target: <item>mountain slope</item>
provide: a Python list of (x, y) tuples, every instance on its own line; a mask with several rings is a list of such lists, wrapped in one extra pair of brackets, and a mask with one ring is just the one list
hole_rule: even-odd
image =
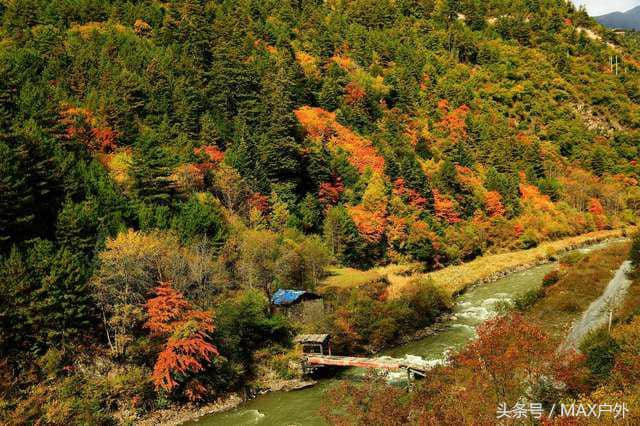
[(603, 25), (609, 28), (614, 28), (636, 30), (640, 30), (640, 5), (626, 12), (615, 12), (608, 14), (595, 17), (594, 19)]
[[(350, 255), (337, 243), (332, 250), (340, 262), (355, 266), (418, 259), (433, 267), (471, 258), (486, 250), (532, 246), (544, 240), (617, 225), (620, 213), (628, 209), (629, 188), (637, 177), (636, 155), (639, 124), (637, 66), (628, 50), (621, 64), (628, 74), (614, 77), (606, 67), (615, 46), (603, 43), (594, 21), (565, 1), (513, 2), (332, 1), (325, 4), (309, 1), (270, 3), (179, 0), (133, 8), (105, 0), (93, 9), (34, 6), (29, 13), (9, 1), (2, 14), (3, 33), (0, 133), (11, 136), (23, 134), (45, 140), (63, 170), (68, 152), (103, 165), (129, 207), (113, 218), (135, 228), (170, 227), (187, 200), (206, 192), (249, 225), (258, 218), (275, 231), (287, 226), (309, 234), (326, 233), (331, 210), (342, 211), (354, 234)], [(12, 245), (53, 234), (35, 223), (54, 225), (68, 195), (57, 191), (46, 212), (33, 207), (37, 193), (27, 196), (25, 209), (16, 211), (17, 202), (8, 202), (8, 222), (21, 232), (0, 231), (0, 244), (7, 253)], [(240, 180), (242, 191), (228, 195), (229, 177)], [(501, 231), (490, 239), (481, 230)], [(16, 188), (25, 176), (15, 175)], [(18, 158), (26, 147), (12, 153)]]
[[(246, 383), (269, 354), (279, 358), (293, 330), (284, 316), (273, 316), (269, 298), (278, 289), (315, 290), (330, 264), (362, 269), (388, 264), (419, 264), (421, 269), (434, 270), (489, 254), (531, 248), (550, 240), (640, 223), (640, 65), (634, 40), (605, 33), (600, 25), (565, 0), (167, 0), (125, 1), (105, 0), (0, 0), (0, 295), (0, 369), (0, 375), (13, 385), (0, 389), (0, 416), (15, 409), (14, 423), (112, 424), (115, 409), (131, 415), (189, 401), (210, 399)], [(383, 279), (346, 297), (340, 311), (307, 329), (342, 337), (342, 348), (382, 347), (446, 307), (425, 281), (416, 282), (402, 300), (389, 299)], [(287, 377), (286, 357), (268, 363)], [(609, 66), (613, 55), (618, 56), (619, 74)]]

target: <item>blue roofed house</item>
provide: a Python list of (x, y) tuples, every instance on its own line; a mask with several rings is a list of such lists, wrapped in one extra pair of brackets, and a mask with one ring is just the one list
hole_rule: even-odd
[(302, 322), (313, 322), (321, 320), (324, 315), (324, 305), (322, 297), (315, 293), (301, 290), (279, 289), (272, 295), (271, 302), (274, 307), (276, 312), (282, 313), (292, 319)]

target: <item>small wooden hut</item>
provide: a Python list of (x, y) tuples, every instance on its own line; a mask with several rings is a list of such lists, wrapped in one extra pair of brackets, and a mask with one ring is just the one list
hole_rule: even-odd
[(306, 334), (302, 335), (298, 335), (294, 340), (294, 342), (300, 345), (304, 354), (315, 355), (331, 355), (330, 335), (326, 334)]

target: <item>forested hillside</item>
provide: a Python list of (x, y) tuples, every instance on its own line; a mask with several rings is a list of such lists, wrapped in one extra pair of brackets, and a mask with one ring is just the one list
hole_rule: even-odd
[[(640, 147), (640, 50), (634, 40), (612, 35), (565, 0), (170, 0), (0, 0), (0, 374), (0, 412), (20, 423), (44, 419), (51, 424), (125, 422), (150, 411), (186, 401), (205, 401), (239, 387), (254, 376), (260, 358), (286, 370), (286, 349), (298, 325), (272, 313), (268, 300), (277, 288), (316, 289), (331, 264), (362, 268), (395, 263), (420, 262), (426, 271), (472, 259), (484, 253), (534, 247), (544, 241), (636, 223), (640, 209), (638, 152)], [(357, 333), (362, 345), (385, 345), (407, 328), (423, 326), (448, 304), (426, 283), (417, 283), (397, 300), (387, 301), (379, 289), (335, 297), (334, 303), (343, 307), (314, 329)], [(383, 317), (375, 335), (357, 321), (365, 307)]]

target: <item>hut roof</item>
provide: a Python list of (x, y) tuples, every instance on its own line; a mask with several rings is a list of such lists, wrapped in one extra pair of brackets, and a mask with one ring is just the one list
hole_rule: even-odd
[(323, 344), (328, 341), (330, 336), (327, 334), (302, 334), (304, 335), (299, 335), (295, 337), (294, 342), (300, 344), (308, 343), (312, 343)]
[(305, 300), (318, 299), (322, 297), (318, 295), (307, 291), (279, 289), (273, 295), (271, 299), (272, 304), (278, 306), (282, 306), (291, 305), (299, 302)]

